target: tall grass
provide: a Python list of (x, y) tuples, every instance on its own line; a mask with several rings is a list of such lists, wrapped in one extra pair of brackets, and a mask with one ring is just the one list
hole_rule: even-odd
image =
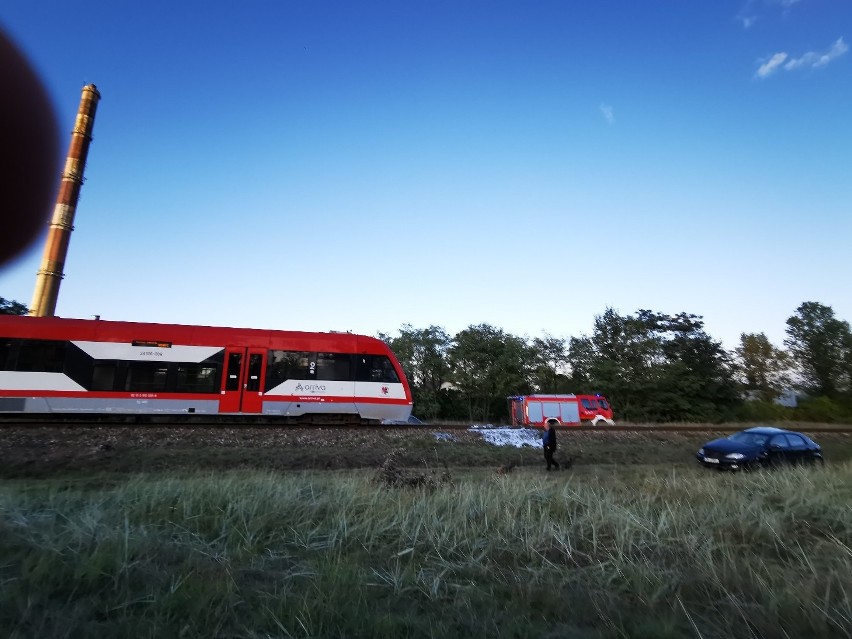
[(852, 635), (852, 466), (846, 465), (729, 476), (684, 469), (671, 472), (643, 469), (621, 474), (524, 472), (497, 477), (481, 472), (455, 477), (455, 483), (432, 491), (391, 488), (374, 482), (370, 473), (317, 473), (297, 475), (240, 472), (179, 478), (136, 476), (105, 487), (91, 483), (7, 482), (0, 490), (0, 635), (12, 637), (399, 637), (403, 636), (624, 637), (824, 637)]

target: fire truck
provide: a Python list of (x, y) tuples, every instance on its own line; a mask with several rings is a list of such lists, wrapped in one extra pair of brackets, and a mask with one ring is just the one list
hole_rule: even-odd
[(601, 425), (615, 425), (612, 408), (606, 397), (599, 394), (591, 395), (559, 394), (535, 394), (509, 397), (510, 411), (513, 426), (542, 426), (548, 422), (555, 425), (578, 426), (582, 424)]

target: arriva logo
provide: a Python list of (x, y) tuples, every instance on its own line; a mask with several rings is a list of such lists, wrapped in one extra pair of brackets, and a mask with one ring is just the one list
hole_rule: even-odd
[(325, 392), (327, 388), (323, 385), (313, 384), (307, 384), (303, 386), (302, 384), (297, 384), (294, 391), (307, 392)]

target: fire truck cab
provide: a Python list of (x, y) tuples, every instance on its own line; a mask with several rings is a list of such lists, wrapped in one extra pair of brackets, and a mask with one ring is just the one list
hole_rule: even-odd
[(578, 426), (582, 424), (601, 425), (615, 425), (612, 408), (606, 397), (601, 395), (549, 394), (529, 395), (508, 397), (513, 426), (542, 426), (548, 422), (555, 425)]

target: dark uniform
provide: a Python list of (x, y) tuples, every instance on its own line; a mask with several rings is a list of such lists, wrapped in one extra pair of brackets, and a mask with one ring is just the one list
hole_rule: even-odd
[(545, 428), (543, 435), (543, 450), (545, 459), (547, 463), (547, 471), (551, 471), (551, 466), (555, 466), (559, 470), (559, 464), (554, 460), (553, 455), (557, 448), (556, 437), (556, 432), (554, 427), (550, 426)]

